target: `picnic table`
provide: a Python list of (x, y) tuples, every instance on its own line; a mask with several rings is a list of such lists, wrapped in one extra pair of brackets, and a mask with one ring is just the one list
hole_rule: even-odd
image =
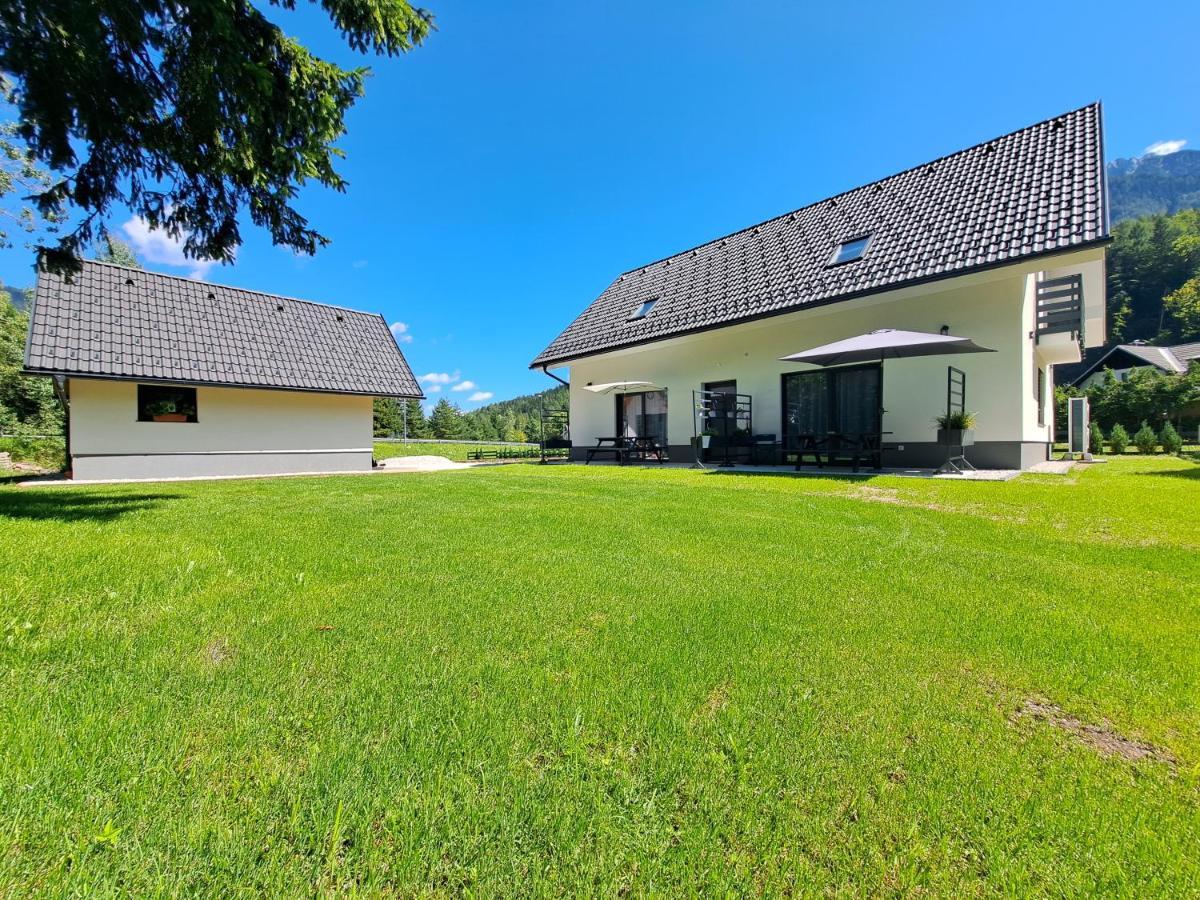
[(643, 461), (652, 458), (659, 462), (666, 462), (665, 448), (653, 438), (621, 436), (604, 436), (597, 438), (596, 446), (587, 449), (585, 464), (590, 462), (598, 455), (611, 455), (621, 466), (628, 461)]
[(883, 437), (892, 432), (844, 432), (830, 431), (822, 433), (802, 433), (796, 435), (794, 445), (785, 449), (785, 460), (788, 455), (796, 455), (796, 469), (800, 470), (806, 456), (811, 456), (819, 469), (838, 460), (850, 461), (856, 473), (864, 462), (877, 470), (882, 468)]

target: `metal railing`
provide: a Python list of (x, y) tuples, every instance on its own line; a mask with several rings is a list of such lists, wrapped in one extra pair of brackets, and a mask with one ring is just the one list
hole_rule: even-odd
[(1077, 274), (1043, 280), (1037, 284), (1035, 332), (1039, 340), (1043, 335), (1067, 333), (1079, 336), (1082, 330), (1082, 276)]

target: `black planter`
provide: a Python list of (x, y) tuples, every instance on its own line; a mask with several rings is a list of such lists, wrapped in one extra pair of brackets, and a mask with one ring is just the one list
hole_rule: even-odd
[(937, 431), (937, 442), (942, 445), (947, 446), (958, 446), (963, 447), (974, 445), (974, 433), (973, 429), (945, 429), (939, 428)]

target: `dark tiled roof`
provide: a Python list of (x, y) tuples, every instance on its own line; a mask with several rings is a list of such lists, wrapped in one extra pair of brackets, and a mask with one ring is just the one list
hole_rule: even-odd
[[(1097, 103), (831, 198), (622, 275), (532, 362), (536, 366), (794, 310), (810, 304), (827, 303), (1071, 248), (1108, 238), (1100, 110)], [(838, 243), (870, 234), (870, 247), (860, 260), (835, 266), (828, 265)], [(631, 311), (652, 296), (659, 300), (647, 317), (629, 322)]]
[[(1200, 360), (1200, 343), (1191, 343), (1164, 347), (1142, 343), (1116, 345), (1109, 349), (1094, 363), (1090, 365), (1070, 382), (1074, 385), (1079, 385), (1094, 373), (1106, 368), (1122, 368), (1120, 359), (1114, 362), (1113, 358), (1124, 355), (1171, 374), (1181, 374), (1187, 372), (1191, 363)], [(1131, 366), (1135, 367), (1139, 364), (1130, 360), (1124, 367)]]
[(89, 261), (69, 283), (57, 276), (40, 273), (34, 300), (25, 363), (28, 372), (289, 389), (384, 396), (421, 397), (421, 392), (384, 319), (379, 315)]

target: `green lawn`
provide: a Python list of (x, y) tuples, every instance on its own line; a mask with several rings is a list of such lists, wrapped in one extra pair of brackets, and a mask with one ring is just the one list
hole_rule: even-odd
[[(454, 442), (440, 443), (409, 443), (377, 442), (374, 446), (374, 454), (377, 459), (387, 459), (392, 457), (421, 455), (442, 456), (455, 461), (466, 461), (468, 452), (478, 450), (498, 449), (507, 446), (513, 449), (520, 449), (522, 445), (508, 445), (484, 442), (460, 443)], [(537, 450), (536, 445), (527, 445), (529, 450)]]
[[(426, 894), (846, 892), (1184, 895), (1200, 889), (1200, 465), (1173, 458), (1120, 460), (1067, 477), (1028, 476), (1011, 483), (795, 478), (610, 467), (506, 466), (443, 474), (235, 481), (68, 489), (0, 489), (0, 894), (305, 894), (328, 892)], [(1120, 736), (1153, 746), (1140, 762), (1096, 750)]]

